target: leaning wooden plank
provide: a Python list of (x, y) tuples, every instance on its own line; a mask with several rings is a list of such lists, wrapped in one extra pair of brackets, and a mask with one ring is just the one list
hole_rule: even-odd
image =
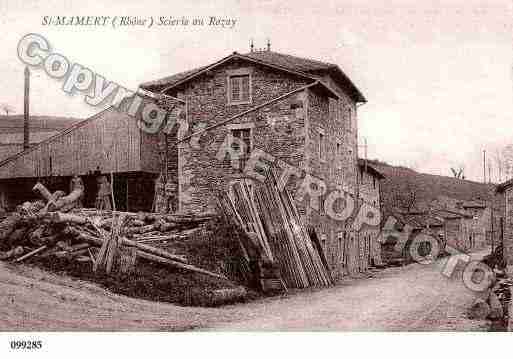
[(137, 252), (137, 255), (145, 259), (160, 263), (169, 265), (170, 267), (182, 269), (202, 274), (221, 279), (228, 280), (228, 278), (222, 275), (191, 265), (177, 262), (164, 258), (151, 254), (144, 252)]
[[(173, 261), (182, 262), (180, 263), (185, 263), (188, 261), (184, 257), (179, 255), (175, 255), (163, 250), (140, 243), (130, 240), (124, 237), (121, 237), (122, 242), (120, 243), (123, 245), (135, 247), (142, 253), (146, 252), (147, 253), (163, 257)], [(81, 240), (87, 241), (94, 244), (98, 246), (102, 246), (104, 242), (102, 239), (80, 231), (72, 227), (67, 227), (67, 233), (77, 237)], [(100, 257), (98, 257), (97, 260), (98, 261)]]
[(89, 256), (91, 260), (91, 261), (93, 264), (93, 266), (96, 261), (92, 253), (90, 248), (87, 248)]
[(42, 246), (20, 257), (15, 260), (15, 262), (20, 262), (42, 251), (48, 247), (45, 245)]
[(120, 237), (121, 233), (121, 229), (124, 224), (126, 220), (126, 215), (122, 214), (114, 218), (111, 231), (111, 235), (109, 239), (109, 244), (107, 250), (106, 273), (109, 274), (112, 270), (114, 268), (114, 264), (116, 260), (119, 255), (119, 249), (121, 240)]

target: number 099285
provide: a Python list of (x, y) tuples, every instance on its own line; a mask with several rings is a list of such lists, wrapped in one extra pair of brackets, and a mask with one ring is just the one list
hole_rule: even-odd
[(42, 341), (40, 340), (11, 340), (10, 343), (10, 348), (13, 350), (37, 350), (42, 348)]

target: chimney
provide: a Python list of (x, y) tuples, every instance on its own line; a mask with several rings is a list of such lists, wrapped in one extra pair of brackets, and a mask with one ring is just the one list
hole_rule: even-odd
[(254, 52), (254, 46), (253, 39), (251, 39), (250, 46), (250, 52)]
[(267, 40), (267, 51), (271, 51), (271, 45), (269, 37)]
[(25, 67), (24, 75), (25, 79), (24, 84), (24, 120), (23, 135), (24, 133), (23, 140), (23, 148), (24, 150), (28, 149), (30, 145), (29, 138), (29, 100), (30, 78), (30, 72), (28, 67)]

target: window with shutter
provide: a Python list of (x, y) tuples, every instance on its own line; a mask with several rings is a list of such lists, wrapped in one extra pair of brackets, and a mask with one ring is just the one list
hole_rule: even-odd
[[(242, 141), (243, 145), (243, 152), (239, 160), (241, 170), (244, 169), (246, 163), (250, 156), (252, 143), (251, 134), (251, 128), (242, 128), (240, 129), (231, 129), (231, 133), (233, 137)], [(237, 150), (239, 150), (239, 145), (238, 141), (234, 141), (232, 147)]]
[(231, 86), (231, 100), (234, 101), (240, 101), (240, 93), (239, 78), (235, 76), (234, 76), (230, 78)]
[(238, 104), (249, 103), (251, 102), (250, 85), (250, 74), (245, 74), (243, 75), (233, 75), (229, 76), (229, 103), (234, 104)]

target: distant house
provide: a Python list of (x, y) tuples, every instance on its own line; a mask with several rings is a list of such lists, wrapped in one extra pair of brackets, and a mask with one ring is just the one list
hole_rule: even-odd
[(493, 214), (492, 216), (492, 204), (487, 204), (481, 200), (463, 200), (445, 196), (438, 196), (435, 200), (430, 203), (432, 207), (442, 211), (451, 223), (458, 222), (459, 233), (457, 235), (456, 225), (450, 225), (452, 236), (458, 235), (458, 245), (455, 241), (453, 244), (466, 249), (482, 248), (491, 243)]
[[(421, 234), (429, 236), (437, 241), (439, 253), (445, 249), (446, 225), (445, 221), (434, 213), (419, 211), (407, 212), (409, 213), (394, 212), (393, 217), (396, 221), (393, 230), (397, 233), (394, 235), (384, 235), (381, 239), (381, 252), (384, 263), (393, 263), (398, 261), (402, 263), (406, 262), (410, 262), (414, 260), (412, 253), (417, 253), (421, 256), (426, 256), (434, 253), (435, 249), (427, 242), (419, 244), (419, 248), (412, 248), (413, 242), (416, 237)], [(398, 238), (403, 235), (409, 236), (402, 246), (396, 247)]]
[(466, 252), (472, 249), (477, 248), (476, 239), (473, 228), (473, 216), (467, 213), (454, 210), (439, 209), (435, 209), (432, 211), (445, 221), (445, 241), (447, 247), (451, 247), (460, 251)]
[(496, 188), (496, 193), (499, 195), (498, 202), (502, 201), (503, 204), (502, 209), (502, 228), (500, 228), (501, 234), (500, 242), (503, 246), (503, 252), (504, 258), (508, 266), (513, 265), (513, 179), (500, 184)]

